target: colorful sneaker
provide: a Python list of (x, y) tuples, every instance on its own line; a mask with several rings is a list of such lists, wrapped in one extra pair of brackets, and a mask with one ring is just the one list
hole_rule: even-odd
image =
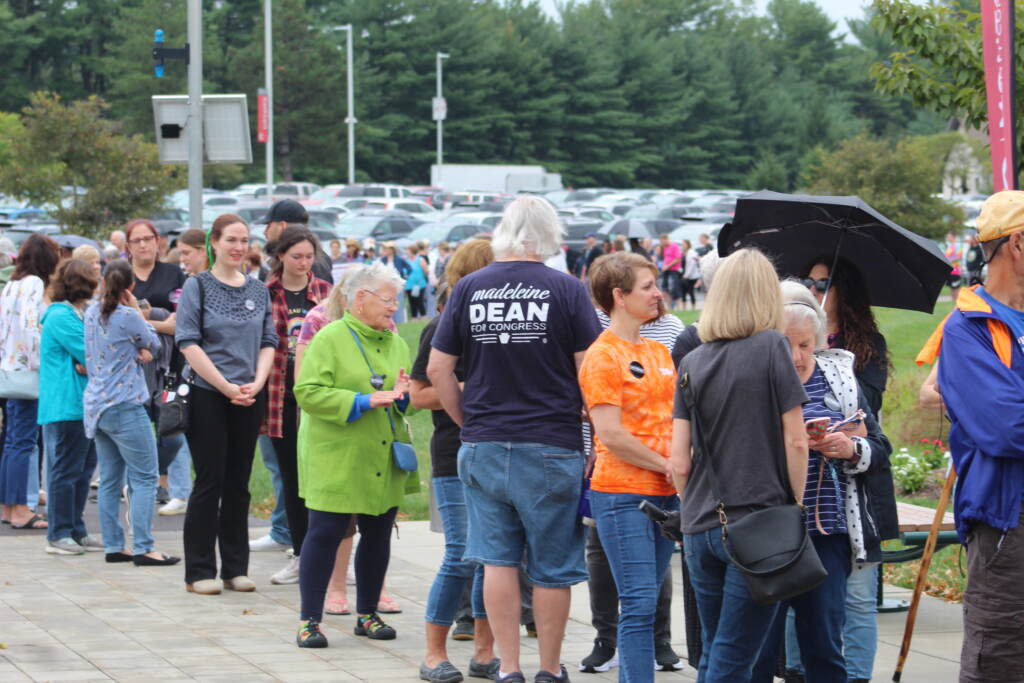
[(361, 615), (357, 616), (357, 622), (353, 633), (358, 636), (365, 636), (371, 639), (378, 640), (391, 640), (396, 638), (397, 634), (394, 628), (384, 623), (376, 612), (369, 615)]
[(296, 643), (299, 648), (327, 648), (328, 642), (321, 630), (319, 622), (313, 619), (300, 623), (296, 638)]

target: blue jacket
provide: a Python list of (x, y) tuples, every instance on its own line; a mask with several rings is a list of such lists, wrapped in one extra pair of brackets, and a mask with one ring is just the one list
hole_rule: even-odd
[(1014, 341), (1007, 325), (993, 312), (992, 307), (973, 291), (962, 291), (954, 310), (943, 326), (939, 359), (938, 383), (952, 423), (949, 440), (953, 461), (959, 481), (954, 498), (954, 510), (959, 539), (966, 544), (971, 522), (976, 520), (1003, 531), (1017, 526), (1024, 494), (1024, 354), (1019, 343)]
[(87, 376), (78, 373), (73, 366), (76, 362), (85, 367), (84, 323), (79, 313), (68, 302), (60, 302), (49, 305), (43, 316), (40, 349), (40, 391), (37, 422), (41, 425), (60, 421), (83, 420), (83, 395), (87, 382)]

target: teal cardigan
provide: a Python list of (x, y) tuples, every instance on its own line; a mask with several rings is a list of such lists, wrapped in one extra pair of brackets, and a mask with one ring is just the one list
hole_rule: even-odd
[(83, 420), (83, 395), (87, 382), (87, 377), (77, 372), (74, 366), (76, 362), (85, 367), (84, 326), (81, 314), (68, 302), (59, 302), (50, 305), (43, 315), (40, 348), (40, 368), (39, 372), (40, 392), (37, 423), (41, 425), (62, 421)]

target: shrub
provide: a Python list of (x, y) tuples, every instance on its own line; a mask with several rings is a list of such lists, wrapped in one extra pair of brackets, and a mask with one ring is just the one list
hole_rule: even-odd
[(926, 481), (928, 474), (932, 468), (923, 456), (913, 454), (907, 447), (903, 447), (893, 453), (891, 457), (891, 463), (894, 481), (898, 488), (907, 493), (912, 493), (922, 488)]

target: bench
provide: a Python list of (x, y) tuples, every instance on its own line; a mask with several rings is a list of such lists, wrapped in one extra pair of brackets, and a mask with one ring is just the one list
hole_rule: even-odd
[[(924, 548), (935, 514), (934, 509), (908, 503), (896, 502), (897, 508), (900, 540), (904, 547), (894, 550), (883, 550), (882, 563), (899, 563), (917, 560), (922, 557)], [(945, 547), (958, 544), (959, 540), (955, 530), (955, 523), (953, 514), (947, 510), (940, 525), (935, 550), (937, 551)], [(910, 604), (904, 600), (884, 600), (882, 586), (882, 572), (879, 572), (878, 612), (891, 612), (906, 611)]]

